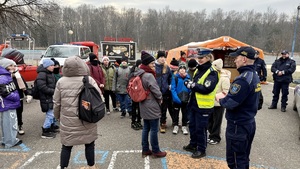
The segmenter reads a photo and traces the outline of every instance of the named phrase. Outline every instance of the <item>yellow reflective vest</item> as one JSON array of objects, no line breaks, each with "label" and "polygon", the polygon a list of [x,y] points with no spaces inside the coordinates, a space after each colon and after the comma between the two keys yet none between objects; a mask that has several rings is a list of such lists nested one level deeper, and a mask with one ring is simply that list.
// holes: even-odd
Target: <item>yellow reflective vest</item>
[{"label": "yellow reflective vest", "polygon": [[[207,94],[202,94],[198,92],[195,92],[195,95],[197,103],[199,108],[209,109],[214,107],[214,103],[217,89],[217,84],[214,89],[211,93]],[[214,67],[210,67],[203,75],[198,81],[197,84],[204,85],[204,82],[207,77],[208,76],[210,72],[214,71],[218,72],[217,71]],[[197,68],[195,72],[194,71],[194,76],[195,76],[198,70]],[[218,79],[219,77],[219,72],[218,74]]]}]

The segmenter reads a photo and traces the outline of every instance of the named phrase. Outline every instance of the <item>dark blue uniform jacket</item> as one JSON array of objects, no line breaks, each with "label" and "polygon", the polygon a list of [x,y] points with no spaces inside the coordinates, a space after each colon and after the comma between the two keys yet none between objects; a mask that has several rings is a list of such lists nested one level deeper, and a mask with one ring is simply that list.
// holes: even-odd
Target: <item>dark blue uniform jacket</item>
[{"label": "dark blue uniform jacket", "polygon": [[249,65],[245,66],[239,68],[238,70],[240,74],[232,83],[229,91],[226,97],[220,100],[220,105],[226,108],[226,118],[228,122],[235,124],[247,124],[253,122],[258,108],[259,92],[261,91],[259,78],[255,71],[255,65]]},{"label": "dark blue uniform jacket", "polygon": [[[296,69],[296,65],[295,61],[289,58],[283,59],[282,57],[278,59],[272,64],[271,70],[273,73],[273,77],[274,81],[278,82],[291,83],[293,80],[292,75],[295,71]],[[278,76],[277,73],[277,71],[284,71],[284,74],[282,76]]]}]

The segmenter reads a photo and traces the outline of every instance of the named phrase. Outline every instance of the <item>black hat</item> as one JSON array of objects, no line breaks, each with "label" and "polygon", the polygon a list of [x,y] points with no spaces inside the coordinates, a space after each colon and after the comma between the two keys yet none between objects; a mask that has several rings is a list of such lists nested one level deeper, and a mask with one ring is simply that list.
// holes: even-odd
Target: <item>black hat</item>
[{"label": "black hat", "polygon": [[89,53],[89,60],[91,61],[95,59],[96,57],[98,59],[96,55],[93,53]]},{"label": "black hat", "polygon": [[256,54],[255,50],[251,47],[245,46],[247,47],[242,47],[238,49],[237,50],[237,51],[230,53],[229,56],[237,57],[237,56],[241,55],[253,60],[255,60],[255,56]]},{"label": "black hat", "polygon": [[50,59],[54,62],[54,66],[58,65],[59,67],[60,65],[60,63],[56,60],[53,58]]},{"label": "black hat", "polygon": [[174,57],[170,63],[170,65],[177,66],[179,66],[179,63]]},{"label": "black hat", "polygon": [[120,58],[116,58],[116,62],[120,65],[122,61],[121,60]]},{"label": "black hat", "polygon": [[283,50],[281,53],[283,55],[288,54],[290,53],[286,50]]},{"label": "black hat", "polygon": [[123,56],[121,60],[121,62],[125,61],[128,62],[128,57]]},{"label": "black hat", "polygon": [[165,51],[158,51],[157,54],[157,59],[161,57],[166,57],[166,55]]},{"label": "black hat", "polygon": [[139,59],[135,61],[137,62],[135,64],[137,68],[141,63],[142,65],[142,60]]},{"label": "black hat", "polygon": [[198,64],[196,60],[194,59],[190,59],[188,62],[188,67],[191,68],[197,67]]},{"label": "black hat", "polygon": [[180,51],[180,55],[182,56],[186,54],[184,51]]},{"label": "black hat", "polygon": [[155,61],[154,57],[152,56],[148,53],[144,51],[142,51],[141,56],[142,63],[143,65],[147,65],[154,61]]}]

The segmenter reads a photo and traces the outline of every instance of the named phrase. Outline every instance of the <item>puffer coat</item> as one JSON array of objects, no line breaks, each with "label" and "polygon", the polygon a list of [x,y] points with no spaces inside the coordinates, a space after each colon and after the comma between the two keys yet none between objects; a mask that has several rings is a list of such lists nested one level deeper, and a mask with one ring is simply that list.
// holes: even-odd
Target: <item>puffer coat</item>
[{"label": "puffer coat", "polygon": [[40,104],[42,112],[46,112],[50,109],[53,109],[53,96],[55,88],[55,85],[56,81],[54,76],[52,72],[40,65],[37,70],[38,74],[37,79],[37,87],[39,92],[40,100]]},{"label": "puffer coat", "polygon": [[[84,75],[88,75],[89,69],[84,61],[78,57],[74,56],[75,57],[70,57],[65,60],[63,70],[63,77],[58,80],[53,98],[54,104],[54,112],[55,118],[59,119],[60,123],[60,133],[61,143],[66,146],[70,146],[84,144],[88,144],[94,141],[98,138],[97,129],[97,123],[90,123],[83,121],[78,118],[78,101],[79,94],[83,86],[82,80]],[[89,82],[100,92],[100,90],[96,82],[93,78],[89,76]]]}]

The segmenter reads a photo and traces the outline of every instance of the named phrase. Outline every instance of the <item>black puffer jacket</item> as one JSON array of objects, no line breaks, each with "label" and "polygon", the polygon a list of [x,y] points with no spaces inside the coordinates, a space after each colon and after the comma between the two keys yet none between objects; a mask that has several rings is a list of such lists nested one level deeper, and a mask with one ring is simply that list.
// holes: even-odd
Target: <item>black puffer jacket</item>
[{"label": "black puffer jacket", "polygon": [[53,109],[53,97],[55,89],[55,78],[52,72],[51,72],[45,68],[41,65],[42,66],[39,66],[37,70],[38,74],[37,79],[37,85],[40,97],[40,104],[42,112],[46,112],[50,109]]}]

